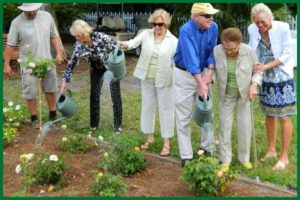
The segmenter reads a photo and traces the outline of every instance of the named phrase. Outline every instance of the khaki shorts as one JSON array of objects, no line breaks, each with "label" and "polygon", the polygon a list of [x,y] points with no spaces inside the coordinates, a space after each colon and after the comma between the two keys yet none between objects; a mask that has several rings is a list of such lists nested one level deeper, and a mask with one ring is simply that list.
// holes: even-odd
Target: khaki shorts
[{"label": "khaki shorts", "polygon": [[[23,69],[21,70],[22,74],[22,95],[24,99],[36,99],[36,98],[38,94],[38,83],[39,79],[29,73],[28,73],[26,69]],[[57,78],[56,73],[56,68],[54,67],[48,72],[47,76],[42,79],[42,83],[41,86],[43,92],[50,93],[54,93],[58,92]]]}]

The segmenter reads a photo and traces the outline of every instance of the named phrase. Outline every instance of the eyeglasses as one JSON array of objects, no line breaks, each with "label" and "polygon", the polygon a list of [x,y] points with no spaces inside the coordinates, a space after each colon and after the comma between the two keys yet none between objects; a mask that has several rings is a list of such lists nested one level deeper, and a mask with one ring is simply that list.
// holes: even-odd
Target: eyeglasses
[{"label": "eyeglasses", "polygon": [[157,26],[160,27],[164,26],[164,23],[152,23],[152,26],[155,27]]},{"label": "eyeglasses", "polygon": [[206,18],[210,18],[214,16],[213,15],[207,14],[198,14],[198,15]]},{"label": "eyeglasses", "polygon": [[239,47],[239,44],[237,47],[233,48],[226,48],[223,46],[224,51],[227,52],[237,52]]}]

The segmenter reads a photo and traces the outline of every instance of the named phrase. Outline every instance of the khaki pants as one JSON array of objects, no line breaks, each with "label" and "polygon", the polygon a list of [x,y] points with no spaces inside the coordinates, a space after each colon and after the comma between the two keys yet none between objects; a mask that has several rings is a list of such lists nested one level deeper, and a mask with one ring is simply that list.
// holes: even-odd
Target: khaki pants
[{"label": "khaki pants", "polygon": [[250,101],[247,99],[241,99],[238,91],[228,91],[227,89],[224,99],[218,103],[219,107],[220,123],[220,147],[221,159],[222,163],[230,163],[232,159],[231,134],[232,130],[233,116],[235,107],[237,107],[237,126],[238,148],[238,160],[242,163],[249,162],[251,141],[251,135],[252,129],[251,122],[252,124]]},{"label": "khaki pants", "polygon": [[[175,67],[173,70],[173,81],[174,89],[175,97],[174,95],[175,101],[175,113],[176,125],[178,140],[180,155],[181,159],[189,159],[193,158],[193,151],[191,141],[191,123],[193,108],[193,104],[196,96],[198,96],[198,87],[195,78],[189,73]],[[214,134],[213,130],[206,132],[201,127],[201,137],[200,148],[205,150],[213,154],[214,140]]]}]

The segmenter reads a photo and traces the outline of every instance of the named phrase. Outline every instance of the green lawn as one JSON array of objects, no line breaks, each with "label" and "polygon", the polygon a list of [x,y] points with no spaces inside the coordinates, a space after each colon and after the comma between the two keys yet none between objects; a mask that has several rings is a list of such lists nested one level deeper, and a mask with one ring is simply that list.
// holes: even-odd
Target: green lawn
[{"label": "green lawn", "polygon": [[[237,158],[237,147],[236,124],[234,124],[232,136],[233,154],[232,168],[243,174],[253,178],[259,176],[261,180],[270,182],[285,186],[289,184],[293,186],[297,185],[296,171],[297,167],[297,126],[296,117],[292,117],[294,127],[292,140],[289,153],[290,163],[288,169],[283,172],[273,172],[271,169],[277,160],[271,160],[263,164],[259,162],[257,168],[247,171],[240,167]],[[89,134],[89,80],[88,73],[83,74],[74,74],[72,81],[72,89],[73,95],[78,107],[77,114],[64,122],[74,132],[85,134]],[[140,91],[134,91],[122,88],[123,114],[123,133],[118,136],[129,138],[136,141],[136,145],[140,146],[146,138],[140,131],[140,118],[141,102]],[[110,97],[109,84],[104,82],[101,97],[101,106],[100,129],[93,133],[95,135],[101,135],[107,140],[113,139],[113,124],[112,105]],[[258,108],[257,98],[253,105],[255,120],[256,140],[257,146],[258,158],[264,155],[267,149],[267,140],[263,113]],[[10,80],[4,80],[4,97],[10,99],[12,98],[16,101],[25,105],[21,95],[21,90],[19,84],[20,80],[12,79]],[[160,136],[159,124],[157,119],[155,131],[155,143],[149,147],[149,151],[155,153],[160,153],[163,142]],[[192,134],[193,148],[195,152],[199,149],[200,133],[199,128],[193,121],[192,126]],[[217,110],[217,98],[215,94],[215,88],[213,88],[214,102],[215,129],[217,138],[219,129],[218,124],[219,118]],[[177,135],[171,139],[171,156],[175,157],[179,159],[179,154],[177,140]],[[281,147],[281,135],[280,131],[278,135],[277,149],[278,155]],[[44,119],[48,115],[46,107],[44,109]],[[129,69],[128,75],[132,76],[132,69]],[[253,163],[253,152],[251,152],[251,159]],[[80,85],[76,84],[80,81]],[[280,127],[278,126],[279,131]]]}]

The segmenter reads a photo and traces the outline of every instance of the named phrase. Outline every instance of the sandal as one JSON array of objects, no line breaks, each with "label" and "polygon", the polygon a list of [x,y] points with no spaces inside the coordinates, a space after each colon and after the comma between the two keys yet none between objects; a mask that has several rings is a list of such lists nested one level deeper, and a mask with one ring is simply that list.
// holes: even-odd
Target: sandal
[{"label": "sandal", "polygon": [[160,154],[160,156],[168,156],[170,153],[170,147],[164,146]]},{"label": "sandal", "polygon": [[272,153],[268,152],[264,157],[260,158],[260,162],[264,162],[268,160],[269,159],[278,157],[277,156],[276,152],[274,153]]},{"label": "sandal", "polygon": [[274,166],[272,169],[274,171],[278,171],[285,170],[289,163],[290,162],[285,162],[281,160],[279,160]]},{"label": "sandal", "polygon": [[141,145],[141,149],[143,150],[147,150],[149,147],[149,145],[153,143],[153,141],[149,142],[151,141],[146,141],[145,143]]}]

